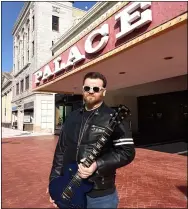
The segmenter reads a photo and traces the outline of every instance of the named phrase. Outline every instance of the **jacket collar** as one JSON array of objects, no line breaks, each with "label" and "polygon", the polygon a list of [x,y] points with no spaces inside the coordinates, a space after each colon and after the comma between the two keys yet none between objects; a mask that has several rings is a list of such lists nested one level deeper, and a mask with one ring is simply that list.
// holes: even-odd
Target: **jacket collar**
[{"label": "jacket collar", "polygon": [[[106,104],[104,102],[103,100],[103,102],[97,109],[95,113],[95,115],[99,115],[106,106]],[[83,113],[85,108],[85,105],[83,105],[80,109],[80,113]]]}]

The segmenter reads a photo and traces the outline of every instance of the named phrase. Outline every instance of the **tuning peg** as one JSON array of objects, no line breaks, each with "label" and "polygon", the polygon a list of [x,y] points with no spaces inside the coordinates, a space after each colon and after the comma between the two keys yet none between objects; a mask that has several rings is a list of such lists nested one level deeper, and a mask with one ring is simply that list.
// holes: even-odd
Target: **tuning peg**
[{"label": "tuning peg", "polygon": [[121,117],[122,121],[124,118],[125,117]]},{"label": "tuning peg", "polygon": [[113,116],[113,114],[110,114],[110,116]]},{"label": "tuning peg", "polygon": [[118,114],[116,111],[115,115],[117,116]]},{"label": "tuning peg", "polygon": [[118,121],[118,125],[119,124],[122,122]]}]

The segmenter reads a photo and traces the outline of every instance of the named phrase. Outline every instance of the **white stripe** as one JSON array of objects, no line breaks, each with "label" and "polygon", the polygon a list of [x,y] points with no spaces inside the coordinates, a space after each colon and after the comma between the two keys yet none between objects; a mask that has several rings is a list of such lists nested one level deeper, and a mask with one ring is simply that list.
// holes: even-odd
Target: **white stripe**
[{"label": "white stripe", "polygon": [[183,154],[188,153],[187,149],[186,151],[178,152],[174,154]]},{"label": "white stripe", "polygon": [[114,144],[115,146],[127,144],[134,144],[134,142],[120,142],[122,143],[118,143]]},{"label": "white stripe", "polygon": [[113,140],[113,142],[118,142],[129,141],[133,141],[133,139],[131,138],[121,138],[123,139]]}]

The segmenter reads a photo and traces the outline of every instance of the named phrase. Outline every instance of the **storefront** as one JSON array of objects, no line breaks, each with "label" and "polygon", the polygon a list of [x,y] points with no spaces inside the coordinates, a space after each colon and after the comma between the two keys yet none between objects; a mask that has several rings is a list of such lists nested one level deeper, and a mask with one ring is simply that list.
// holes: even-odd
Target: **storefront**
[{"label": "storefront", "polygon": [[13,129],[17,129],[18,128],[17,119],[18,115],[18,111],[17,106],[13,106],[12,109],[12,127]]},{"label": "storefront", "polygon": [[[114,107],[120,104],[126,104],[131,109],[132,115],[132,125],[134,134],[138,137],[140,144],[140,135],[139,120],[138,111],[139,97],[144,96],[187,90],[187,81],[186,77],[187,71],[187,2],[119,2],[115,3],[110,7],[111,2],[107,3],[100,3],[84,17],[83,21],[73,28],[59,40],[52,49],[55,55],[51,60],[33,74],[33,91],[54,92],[61,94],[81,94],[83,76],[88,72],[93,71],[98,71],[105,75],[108,81],[107,94],[105,101],[109,106]],[[101,11],[105,11],[102,15],[98,16]],[[97,9],[100,6],[102,8],[99,12]]]},{"label": "storefront", "polygon": [[23,130],[26,131],[31,131],[32,133],[33,129],[33,124],[34,120],[33,122],[34,116],[34,101],[26,103],[24,105],[24,113],[23,126]]},{"label": "storefront", "polygon": [[72,95],[60,94],[56,94],[55,97],[55,134],[59,134],[61,127],[65,120],[67,116],[68,116],[70,112],[77,109],[81,107],[83,103],[82,96],[83,95]]}]

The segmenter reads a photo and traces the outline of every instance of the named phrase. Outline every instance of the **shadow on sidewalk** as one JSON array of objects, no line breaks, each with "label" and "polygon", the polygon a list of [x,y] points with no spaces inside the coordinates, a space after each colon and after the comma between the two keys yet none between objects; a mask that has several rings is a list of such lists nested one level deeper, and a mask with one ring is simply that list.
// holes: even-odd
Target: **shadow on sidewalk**
[{"label": "shadow on sidewalk", "polygon": [[187,199],[187,187],[185,186],[177,186],[177,187],[186,197]]}]

